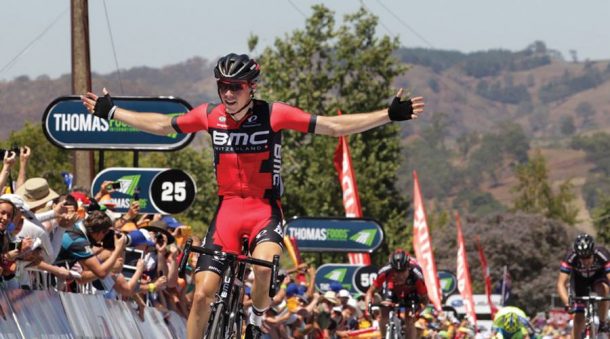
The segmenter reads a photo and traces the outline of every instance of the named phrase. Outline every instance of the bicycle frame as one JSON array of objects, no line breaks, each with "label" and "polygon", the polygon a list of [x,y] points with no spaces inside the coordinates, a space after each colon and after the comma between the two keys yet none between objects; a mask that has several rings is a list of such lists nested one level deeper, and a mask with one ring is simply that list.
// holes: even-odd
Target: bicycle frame
[{"label": "bicycle frame", "polygon": [[400,309],[398,305],[394,305],[389,312],[388,318],[388,322],[386,325],[386,334],[385,339],[403,339],[403,334],[402,336],[403,328],[402,321],[399,316]]},{"label": "bicycle frame", "polygon": [[404,320],[400,318],[400,309],[401,305],[396,303],[391,306],[382,303],[378,304],[370,304],[369,308],[373,306],[382,307],[389,307],[388,319],[385,328],[385,334],[384,339],[401,339],[405,338],[405,334],[403,332],[403,324]]},{"label": "bicycle frame", "polygon": [[[598,333],[597,328],[595,325],[595,317],[597,314],[597,303],[604,301],[610,301],[610,297],[590,296],[580,296],[576,297],[572,297],[572,302],[581,302],[585,304],[584,314],[585,320],[585,325],[584,338],[597,338]],[[599,319],[600,322],[604,320]]]},{"label": "bicycle frame", "polygon": [[242,300],[244,291],[244,277],[247,264],[269,267],[272,271],[269,293],[269,297],[273,298],[277,289],[277,275],[279,263],[279,256],[275,255],[272,262],[253,258],[247,256],[248,248],[248,241],[245,237],[242,242],[242,254],[239,255],[192,245],[192,239],[187,240],[179,268],[179,275],[183,278],[185,267],[191,252],[199,253],[205,255],[212,255],[225,262],[225,269],[223,273],[221,284],[212,307],[206,338],[214,339],[237,338],[241,338],[241,325],[244,315]]}]

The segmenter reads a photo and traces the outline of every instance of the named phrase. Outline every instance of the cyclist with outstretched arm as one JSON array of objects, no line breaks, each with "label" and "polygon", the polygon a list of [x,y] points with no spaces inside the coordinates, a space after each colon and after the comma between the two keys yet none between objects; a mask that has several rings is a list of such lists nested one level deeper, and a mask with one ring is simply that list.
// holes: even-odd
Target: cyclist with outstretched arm
[{"label": "cyclist with outstretched arm", "polygon": [[[116,119],[138,129],[155,134],[188,133],[204,130],[211,134],[214,153],[214,163],[218,187],[219,204],[204,241],[203,247],[239,253],[241,236],[249,236],[251,257],[268,261],[281,253],[283,240],[282,213],[280,198],[283,188],[280,172],[281,162],[281,131],[285,129],[332,136],[340,136],[362,132],[391,122],[413,119],[423,112],[424,102],[422,96],[403,101],[401,88],[388,109],[379,110],[374,112],[336,116],[318,116],[281,102],[268,103],[254,98],[261,66],[247,55],[237,55],[232,53],[220,58],[214,69],[220,104],[205,103],[180,116],[172,117],[163,114],[135,112],[115,106],[108,92],[104,88],[104,96],[99,97],[92,92],[82,96],[83,103],[89,112],[103,119]],[[198,261],[195,276],[196,287],[193,304],[187,324],[188,338],[200,338],[205,332],[210,310],[209,306],[220,283],[224,265],[212,257],[203,255]],[[259,338],[262,316],[270,304],[268,293],[271,272],[269,268],[255,266],[255,278],[252,290],[252,311],[246,331],[246,338]]]},{"label": "cyclist with outstretched arm", "polygon": [[[584,329],[585,323],[583,305],[577,302],[570,304],[570,295],[567,286],[569,283],[573,292],[576,297],[583,296],[588,296],[592,290],[599,296],[604,297],[608,296],[609,291],[610,273],[610,255],[607,249],[603,247],[595,246],[594,238],[591,235],[582,233],[578,235],[573,244],[573,248],[567,254],[561,263],[557,284],[558,293],[567,310],[575,312],[572,338],[579,338]],[[602,301],[599,305],[599,315],[600,321],[599,332],[610,332],[607,321],[608,301]]]},{"label": "cyclist with outstretched arm", "polygon": [[388,321],[389,307],[393,304],[398,304],[409,307],[405,321],[405,333],[407,338],[416,338],[415,320],[417,312],[425,307],[428,302],[427,290],[424,279],[421,267],[417,264],[416,260],[410,256],[402,249],[397,249],[391,254],[389,263],[380,269],[377,277],[368,289],[365,298],[366,305],[371,305],[374,295],[377,290],[381,290],[382,304],[389,306],[387,307],[382,307],[381,312],[380,331],[385,338],[385,325]]}]

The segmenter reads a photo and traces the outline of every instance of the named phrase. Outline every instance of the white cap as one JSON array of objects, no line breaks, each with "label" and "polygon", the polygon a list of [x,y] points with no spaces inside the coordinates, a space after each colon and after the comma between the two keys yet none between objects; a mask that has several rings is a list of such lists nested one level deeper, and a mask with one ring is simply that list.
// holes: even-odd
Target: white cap
[{"label": "white cap", "polygon": [[336,295],[340,298],[343,297],[349,298],[351,297],[349,291],[346,289],[341,289],[338,293],[338,295]]}]

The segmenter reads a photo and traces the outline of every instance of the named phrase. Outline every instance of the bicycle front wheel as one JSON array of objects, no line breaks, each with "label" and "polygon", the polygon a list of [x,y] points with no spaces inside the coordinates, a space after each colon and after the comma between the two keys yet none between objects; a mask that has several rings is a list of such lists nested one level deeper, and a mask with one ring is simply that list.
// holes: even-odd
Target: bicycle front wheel
[{"label": "bicycle front wheel", "polygon": [[223,319],[224,319],[224,311],[225,306],[223,303],[219,303],[216,307],[215,312],[211,326],[209,330],[207,339],[224,339],[224,334],[225,328]]}]

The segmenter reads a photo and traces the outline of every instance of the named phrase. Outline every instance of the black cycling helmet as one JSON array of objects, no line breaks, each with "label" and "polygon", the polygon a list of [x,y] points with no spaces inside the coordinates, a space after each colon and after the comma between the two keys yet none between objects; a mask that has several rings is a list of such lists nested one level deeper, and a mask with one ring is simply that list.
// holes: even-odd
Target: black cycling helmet
[{"label": "black cycling helmet", "polygon": [[403,250],[401,249],[396,249],[390,258],[390,264],[393,269],[397,271],[405,271],[409,266],[409,257],[407,253]]},{"label": "black cycling helmet", "polygon": [[219,59],[215,68],[214,69],[214,75],[217,80],[228,81],[242,81],[253,82],[257,81],[260,71],[260,65],[255,60],[250,58],[248,55],[244,54],[239,55],[234,53],[231,53]]},{"label": "black cycling helmet", "polygon": [[592,236],[588,234],[583,233],[578,235],[573,245],[574,250],[577,256],[581,258],[586,257],[593,255],[595,246],[594,240]]}]

